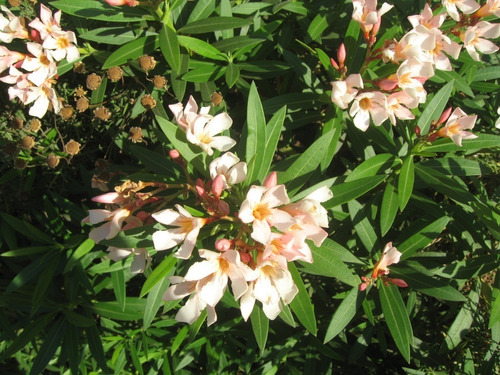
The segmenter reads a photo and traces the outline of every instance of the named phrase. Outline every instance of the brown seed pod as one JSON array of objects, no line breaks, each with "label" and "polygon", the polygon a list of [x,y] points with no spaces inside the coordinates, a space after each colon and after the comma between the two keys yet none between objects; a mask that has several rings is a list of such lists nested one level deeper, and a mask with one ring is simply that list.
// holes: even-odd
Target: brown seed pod
[{"label": "brown seed pod", "polygon": [[78,99],[76,103],[76,108],[80,113],[86,111],[89,107],[89,101],[86,97],[82,97]]},{"label": "brown seed pod", "polygon": [[18,117],[15,117],[10,120],[10,127],[13,129],[18,130],[23,128],[24,123],[23,119],[22,119]]},{"label": "brown seed pod", "polygon": [[155,88],[159,89],[166,88],[167,82],[168,82],[166,78],[162,76],[158,75],[155,75],[153,78],[153,83]]},{"label": "brown seed pod", "polygon": [[72,139],[68,142],[67,142],[64,148],[66,153],[67,153],[73,156],[79,153],[81,144],[77,142]]},{"label": "brown seed pod", "polygon": [[123,76],[123,70],[118,66],[114,66],[116,67],[109,68],[107,72],[107,77],[113,82],[119,81]]},{"label": "brown seed pod", "polygon": [[129,131],[129,138],[133,143],[142,142],[143,140],[143,136],[142,129],[139,127],[131,127]]},{"label": "brown seed pod", "polygon": [[75,96],[81,98],[79,97],[83,97],[85,96],[87,92],[82,86],[78,86],[75,90]]},{"label": "brown seed pod", "polygon": [[22,4],[22,0],[8,0],[9,5],[12,7],[17,7],[21,5]]},{"label": "brown seed pod", "polygon": [[31,131],[36,132],[41,128],[41,121],[39,119],[35,118],[34,117],[31,121],[30,119],[29,126]]},{"label": "brown seed pod", "polygon": [[102,81],[102,78],[98,75],[95,73],[91,73],[93,74],[88,75],[86,81],[86,87],[90,90],[96,90],[100,85]]},{"label": "brown seed pod", "polygon": [[17,158],[14,163],[14,168],[20,170],[22,170],[26,168],[27,164],[28,164],[26,160],[18,158]]},{"label": "brown seed pod", "polygon": [[19,146],[23,149],[28,150],[34,147],[35,143],[35,139],[33,137],[29,136],[26,136],[20,141]]},{"label": "brown seed pod", "polygon": [[148,55],[144,55],[140,57],[139,58],[139,64],[142,69],[146,71],[146,72],[155,68],[157,62],[156,61],[154,58],[154,57]]},{"label": "brown seed pod", "polygon": [[156,107],[156,102],[154,98],[151,95],[147,94],[141,98],[141,104],[144,108],[149,109]]},{"label": "brown seed pod", "polygon": [[51,168],[53,168],[57,167],[60,162],[60,157],[55,155],[52,152],[46,159],[46,161],[47,165]]},{"label": "brown seed pod", "polygon": [[111,116],[112,113],[106,107],[102,106],[97,108],[93,111],[95,118],[97,118],[103,121],[108,121]]},{"label": "brown seed pod", "polygon": [[74,108],[71,106],[65,106],[60,110],[59,114],[64,121],[69,120],[74,114]]},{"label": "brown seed pod", "polygon": [[218,92],[213,92],[211,96],[211,101],[214,106],[218,106],[222,103],[223,99],[223,98],[222,94]]}]

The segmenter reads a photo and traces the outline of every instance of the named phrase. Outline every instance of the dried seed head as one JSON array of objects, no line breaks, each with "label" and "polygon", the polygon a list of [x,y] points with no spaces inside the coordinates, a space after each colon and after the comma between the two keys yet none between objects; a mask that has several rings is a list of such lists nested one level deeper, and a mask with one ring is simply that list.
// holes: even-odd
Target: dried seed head
[{"label": "dried seed head", "polygon": [[132,127],[129,131],[129,138],[133,143],[142,142],[143,140],[143,133],[141,128],[139,127]]},{"label": "dried seed head", "polygon": [[156,61],[153,56],[144,55],[139,58],[139,64],[141,68],[147,72],[148,71],[154,69],[156,65]]},{"label": "dried seed head", "polygon": [[80,61],[75,63],[73,68],[74,72],[82,74],[86,74],[87,72],[85,63],[84,63]]},{"label": "dried seed head", "polygon": [[60,162],[60,157],[55,155],[52,153],[47,157],[46,161],[47,165],[51,168],[53,168],[57,167]]},{"label": "dried seed head", "polygon": [[86,97],[82,97],[78,99],[76,103],[76,107],[77,109],[80,113],[86,111],[89,107],[89,101]]},{"label": "dried seed head", "polygon": [[10,142],[6,144],[5,144],[2,149],[4,153],[10,156],[12,156],[16,155],[18,151],[17,146],[14,142]]},{"label": "dried seed head", "polygon": [[14,168],[19,170],[23,170],[27,165],[27,161],[23,159],[17,158],[14,163]]},{"label": "dried seed head", "polygon": [[69,120],[74,114],[74,108],[71,106],[65,106],[60,110],[59,114],[64,121]]},{"label": "dried seed head", "polygon": [[28,150],[34,147],[35,143],[35,139],[33,137],[29,136],[26,136],[20,141],[19,146],[23,149]]},{"label": "dried seed head", "polygon": [[21,5],[22,1],[23,0],[8,0],[9,5],[12,7],[17,7]]},{"label": "dried seed head", "polygon": [[147,94],[148,95],[144,95],[141,99],[141,104],[144,108],[149,109],[156,107],[156,102],[154,98],[151,95]]},{"label": "dried seed head", "polygon": [[166,88],[167,83],[167,79],[164,77],[159,75],[155,75],[153,79],[153,83],[155,88],[159,89],[163,88]]},{"label": "dried seed head", "polygon": [[11,128],[17,130],[22,129],[24,124],[24,120],[18,117],[15,117],[11,119],[10,124]]},{"label": "dried seed head", "polygon": [[41,121],[39,119],[35,118],[34,117],[31,121],[30,119],[29,126],[31,131],[36,132],[41,128]]},{"label": "dried seed head", "polygon": [[107,77],[113,82],[119,81],[123,76],[123,70],[118,66],[116,66],[109,69],[108,69],[107,73]]},{"label": "dried seed head", "polygon": [[95,117],[103,121],[108,121],[111,116],[111,111],[109,111],[106,107],[102,106],[97,108],[93,112]]},{"label": "dried seed head", "polygon": [[73,156],[79,153],[81,144],[77,142],[72,139],[65,145],[65,152]]},{"label": "dried seed head", "polygon": [[215,92],[211,94],[211,101],[214,106],[217,106],[221,104],[223,100],[223,97],[221,93]]},{"label": "dried seed head", "polygon": [[75,90],[75,96],[80,97],[78,98],[83,97],[85,96],[87,92],[82,86],[78,86]]},{"label": "dried seed head", "polygon": [[86,81],[86,87],[90,90],[96,90],[100,85],[102,81],[102,78],[98,75],[94,73],[93,73],[89,75],[88,74]]}]

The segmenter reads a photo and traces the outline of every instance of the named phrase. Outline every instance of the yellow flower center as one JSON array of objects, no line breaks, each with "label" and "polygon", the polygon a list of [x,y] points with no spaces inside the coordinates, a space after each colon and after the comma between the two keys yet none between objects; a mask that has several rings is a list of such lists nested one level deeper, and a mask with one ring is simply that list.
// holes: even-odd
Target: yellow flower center
[{"label": "yellow flower center", "polygon": [[271,215],[272,212],[267,203],[259,203],[254,207],[253,211],[253,215],[255,219],[260,220],[264,220]]}]

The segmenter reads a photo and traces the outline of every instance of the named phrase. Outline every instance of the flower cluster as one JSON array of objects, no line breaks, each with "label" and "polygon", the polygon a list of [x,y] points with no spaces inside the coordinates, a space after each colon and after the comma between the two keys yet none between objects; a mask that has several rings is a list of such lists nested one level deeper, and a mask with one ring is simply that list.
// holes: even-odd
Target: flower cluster
[{"label": "flower cluster", "polygon": [[0,14],[0,41],[10,44],[14,38],[26,40],[27,53],[12,51],[4,46],[0,46],[0,74],[8,69],[8,74],[0,78],[4,82],[12,85],[8,90],[10,100],[17,98],[24,104],[34,103],[29,111],[29,115],[42,118],[50,107],[57,114],[62,107],[54,87],[57,77],[57,64],[65,58],[69,62],[74,62],[80,57],[79,52],[76,46],[76,35],[71,31],[62,31],[60,24],[61,10],[53,14],[46,6],[40,4],[40,16],[26,25],[24,19],[13,14],[8,8],[1,5],[1,9],[5,15]]},{"label": "flower cluster", "polygon": [[[332,63],[342,76],[341,80],[332,82],[331,100],[342,109],[347,109],[350,104],[349,112],[356,127],[363,131],[367,130],[371,121],[378,126],[388,119],[395,126],[397,120],[407,120],[414,119],[411,109],[426,101],[427,93],[423,84],[435,74],[435,70],[451,71],[452,67],[449,57],[457,59],[463,46],[456,41],[461,41],[464,47],[473,59],[480,61],[479,53],[490,54],[498,51],[498,47],[488,39],[497,38],[500,34],[500,24],[492,24],[481,19],[487,16],[494,15],[499,16],[500,12],[498,0],[489,0],[482,8],[473,0],[443,0],[442,4],[446,11],[435,15],[428,3],[421,14],[407,17],[413,28],[399,40],[386,40],[382,47],[372,51],[381,22],[381,17],[393,7],[385,2],[377,12],[377,0],[353,0],[353,18],[360,23],[368,46],[367,58],[361,73],[347,75],[347,68],[343,66],[345,51],[342,55],[342,69],[332,58]],[[369,63],[379,59],[399,65],[396,72],[384,78],[372,82],[363,80],[362,73]],[[440,29],[448,14],[457,23],[447,31],[448,35]],[[449,137],[449,133],[439,132],[440,137]],[[455,143],[460,144],[457,137],[451,138]],[[338,51],[345,49],[342,44]]]},{"label": "flower cluster", "polygon": [[[298,291],[288,268],[288,262],[298,260],[313,263],[313,256],[308,241],[320,246],[327,236],[328,218],[326,209],[320,204],[332,198],[332,193],[326,186],[320,187],[299,201],[291,202],[284,184],[278,184],[277,173],[273,171],[261,185],[253,185],[246,189],[241,186],[247,176],[247,164],[228,150],[237,143],[228,136],[217,135],[232,126],[232,119],[224,112],[211,116],[209,107],[200,108],[191,96],[186,106],[179,103],[169,106],[179,127],[185,132],[187,141],[198,147],[211,157],[215,150],[226,152],[209,163],[210,180],[192,179],[186,162],[177,150],[170,151],[171,158],[182,167],[188,182],[176,185],[153,182],[126,182],[115,191],[93,198],[96,202],[110,204],[113,208],[91,210],[85,221],[92,224],[105,223],[90,232],[90,238],[97,242],[115,237],[120,231],[156,221],[166,227],[151,234],[155,251],[175,249],[174,257],[186,260],[198,255],[202,260],[193,263],[183,277],[175,276],[170,279],[172,284],[164,294],[164,300],[175,300],[190,296],[176,316],[177,321],[192,323],[206,310],[209,325],[217,320],[215,308],[230,284],[233,297],[239,301],[243,319],[248,320],[257,300],[261,303],[264,312],[269,319],[275,319],[286,304],[290,303]],[[133,272],[143,270],[149,260],[147,252],[143,249],[119,249],[109,246],[110,258],[117,259],[134,254]],[[212,244],[212,249],[195,249],[201,232],[207,226],[211,234],[203,242]],[[191,207],[187,203],[191,195],[193,204],[202,208],[205,213]],[[164,207],[172,201],[172,207]]]}]

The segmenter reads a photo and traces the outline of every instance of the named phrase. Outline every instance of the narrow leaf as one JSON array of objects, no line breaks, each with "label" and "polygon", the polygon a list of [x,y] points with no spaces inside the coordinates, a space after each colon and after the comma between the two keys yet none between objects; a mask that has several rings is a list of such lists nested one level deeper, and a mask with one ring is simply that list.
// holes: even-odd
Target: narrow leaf
[{"label": "narrow leaf", "polygon": [[177,31],[180,33],[185,34],[198,34],[211,32],[219,30],[223,30],[230,29],[239,28],[250,25],[253,22],[250,20],[234,17],[212,17],[188,23]]},{"label": "narrow leaf", "polygon": [[181,61],[180,54],[180,50],[179,43],[176,32],[172,28],[166,24],[164,24],[160,32],[159,37],[159,44],[161,52],[172,69],[178,73],[180,72]]},{"label": "narrow leaf", "polygon": [[55,322],[49,331],[34,360],[30,370],[30,375],[36,375],[41,373],[46,367],[54,355],[61,342],[63,336],[66,323],[65,319],[60,319]]},{"label": "narrow leaf", "polygon": [[414,163],[413,158],[410,154],[410,156],[404,160],[398,179],[398,199],[400,211],[403,211],[407,204],[411,196],[413,191],[414,179],[415,175],[414,170]]},{"label": "narrow leaf", "polygon": [[420,117],[417,124],[420,129],[422,136],[427,134],[429,130],[431,122],[438,119],[442,113],[448,101],[454,85],[454,81],[452,80],[438,91],[427,105]]},{"label": "narrow leaf", "polygon": [[157,49],[159,46],[159,36],[145,36],[128,43],[119,48],[110,55],[104,63],[102,68],[105,69],[127,63],[130,60],[136,59],[143,55],[150,53]]},{"label": "narrow leaf", "polygon": [[126,297],[126,287],[125,282],[124,269],[122,269],[111,273],[111,278],[113,286],[114,293],[118,303],[121,309],[121,311],[125,311]]},{"label": "narrow leaf", "polygon": [[255,83],[252,82],[249,93],[247,108],[247,120],[246,125],[247,129],[246,152],[246,159],[248,166],[247,180],[248,184],[254,183],[258,174],[261,169],[263,158],[263,152],[266,141],[266,123],[262,105]]},{"label": "narrow leaf", "polygon": [[255,305],[253,310],[250,316],[250,319],[255,338],[261,352],[262,353],[264,352],[267,340],[269,329],[269,320],[261,309],[259,305]]},{"label": "narrow leaf", "polygon": [[298,289],[298,293],[289,305],[299,320],[306,329],[314,335],[316,335],[317,331],[317,325],[314,311],[314,307],[300,275],[295,266],[292,262],[288,262],[288,266],[294,282]]},{"label": "narrow leaf", "polygon": [[325,344],[330,341],[341,332],[354,317],[362,302],[363,298],[359,291],[356,285],[343,300],[336,310],[332,317],[332,318],[325,334],[324,343]]},{"label": "narrow leaf", "polygon": [[140,293],[140,297],[142,297],[152,289],[156,285],[166,278],[169,273],[173,270],[177,260],[178,259],[172,256],[168,256],[156,267],[146,280],[143,285]]}]

